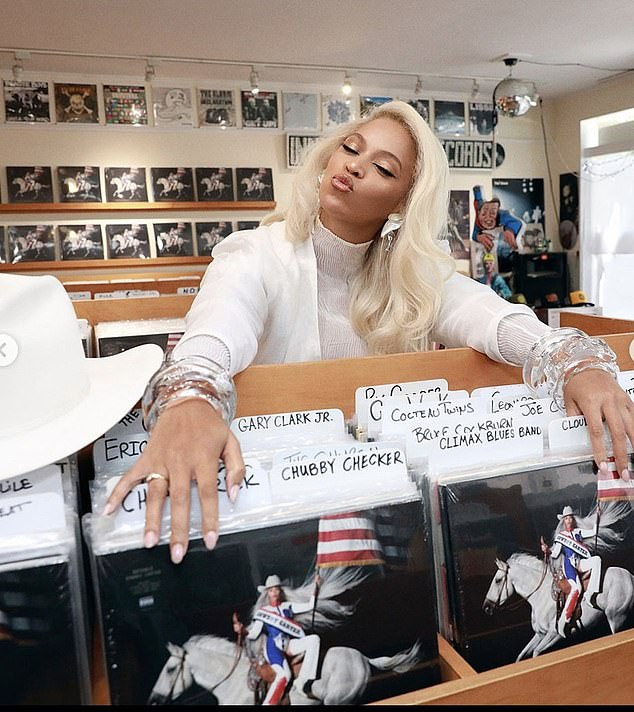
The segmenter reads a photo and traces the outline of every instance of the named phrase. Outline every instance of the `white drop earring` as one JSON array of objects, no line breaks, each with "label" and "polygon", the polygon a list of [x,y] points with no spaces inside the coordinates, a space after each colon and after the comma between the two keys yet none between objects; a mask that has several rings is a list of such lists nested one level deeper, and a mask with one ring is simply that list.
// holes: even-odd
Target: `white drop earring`
[{"label": "white drop earring", "polygon": [[390,252],[393,247],[393,242],[396,236],[396,232],[402,227],[403,218],[400,213],[392,213],[389,214],[385,223],[381,230],[380,237],[386,241],[385,250],[386,252]]}]

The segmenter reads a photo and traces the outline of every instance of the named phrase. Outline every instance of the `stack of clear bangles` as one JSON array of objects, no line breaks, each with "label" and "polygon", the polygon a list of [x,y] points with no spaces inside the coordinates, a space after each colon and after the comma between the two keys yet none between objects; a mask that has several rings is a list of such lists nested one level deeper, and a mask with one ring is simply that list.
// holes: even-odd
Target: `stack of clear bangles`
[{"label": "stack of clear bangles", "polygon": [[160,414],[169,406],[180,400],[198,398],[205,400],[220,413],[228,426],[234,417],[236,408],[236,395],[233,381],[227,371],[214,361],[204,356],[185,356],[177,359],[167,358],[149,381],[142,399],[142,406],[144,423],[148,432],[152,431]]},{"label": "stack of clear bangles", "polygon": [[552,397],[561,411],[565,412],[564,390],[572,377],[588,369],[600,369],[610,374],[616,379],[619,372],[616,355],[603,339],[590,336],[575,328],[559,328],[541,337],[532,347],[523,368],[523,381],[537,397]]}]

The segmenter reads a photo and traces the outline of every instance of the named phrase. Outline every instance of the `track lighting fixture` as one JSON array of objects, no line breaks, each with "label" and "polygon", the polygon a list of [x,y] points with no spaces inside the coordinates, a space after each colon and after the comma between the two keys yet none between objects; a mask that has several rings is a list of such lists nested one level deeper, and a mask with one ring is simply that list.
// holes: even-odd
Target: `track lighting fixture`
[{"label": "track lighting fixture", "polygon": [[155,75],[155,68],[153,64],[147,59],[145,70],[145,81],[150,82],[154,79]]},{"label": "track lighting fixture", "polygon": [[352,82],[351,78],[346,71],[344,78],[341,91],[345,96],[349,96],[352,91]]},{"label": "track lighting fixture", "polygon": [[423,86],[422,81],[420,76],[417,76],[414,90],[414,94],[417,95],[421,94],[423,90]]},{"label": "track lighting fixture", "polygon": [[15,53],[14,58],[14,63],[12,67],[12,71],[13,77],[15,81],[19,81],[22,79],[24,68],[23,63],[23,59],[27,57],[20,53]]},{"label": "track lighting fixture", "polygon": [[251,93],[256,96],[260,91],[259,86],[259,75],[255,68],[252,65],[250,75],[250,81]]}]

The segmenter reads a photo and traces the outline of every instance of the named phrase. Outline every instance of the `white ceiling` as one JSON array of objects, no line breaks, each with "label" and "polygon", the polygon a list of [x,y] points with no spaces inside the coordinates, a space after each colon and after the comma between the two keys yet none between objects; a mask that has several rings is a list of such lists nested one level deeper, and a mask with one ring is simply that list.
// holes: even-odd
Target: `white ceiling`
[{"label": "white ceiling", "polygon": [[[345,68],[350,69],[354,81],[368,90],[376,88],[413,93],[416,74],[420,74],[427,92],[469,92],[473,78],[477,78],[484,96],[491,96],[494,85],[508,73],[500,57],[512,55],[520,59],[513,76],[534,80],[543,99],[551,99],[571,91],[590,87],[634,65],[634,0],[103,0],[0,0],[0,70],[11,70],[14,48],[132,56],[140,59],[117,60],[32,54],[24,63],[26,79],[34,73],[104,74],[127,75],[143,81],[145,57],[201,58],[246,63],[242,65],[179,64],[160,59],[156,64],[156,79],[175,77],[209,81],[233,81],[248,89],[249,64],[258,65],[262,88],[292,84],[339,85]],[[369,68],[409,73],[405,76],[364,72]],[[343,70],[302,70],[297,64],[339,68]],[[607,68],[604,72],[579,65]],[[288,64],[288,69],[266,64]]]}]

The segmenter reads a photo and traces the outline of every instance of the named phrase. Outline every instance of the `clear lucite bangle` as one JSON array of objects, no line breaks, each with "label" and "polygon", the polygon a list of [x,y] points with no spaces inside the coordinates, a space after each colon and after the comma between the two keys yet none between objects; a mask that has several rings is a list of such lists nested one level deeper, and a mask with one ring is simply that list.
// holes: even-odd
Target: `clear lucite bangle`
[{"label": "clear lucite bangle", "polygon": [[588,369],[600,369],[617,378],[618,368],[616,355],[603,339],[589,336],[576,328],[560,328],[546,334],[537,341],[530,350],[523,368],[523,379],[526,386],[538,397],[552,397],[561,411],[565,412],[564,395],[565,388],[572,377]]},{"label": "clear lucite bangle", "polygon": [[168,358],[157,372],[151,378],[145,390],[142,400],[143,419],[146,429],[151,433],[159,416],[168,406],[179,400],[194,398],[203,399],[218,411],[229,426],[235,415],[236,403],[236,395],[233,381],[226,370],[214,361],[202,356],[186,356],[178,359]]}]

